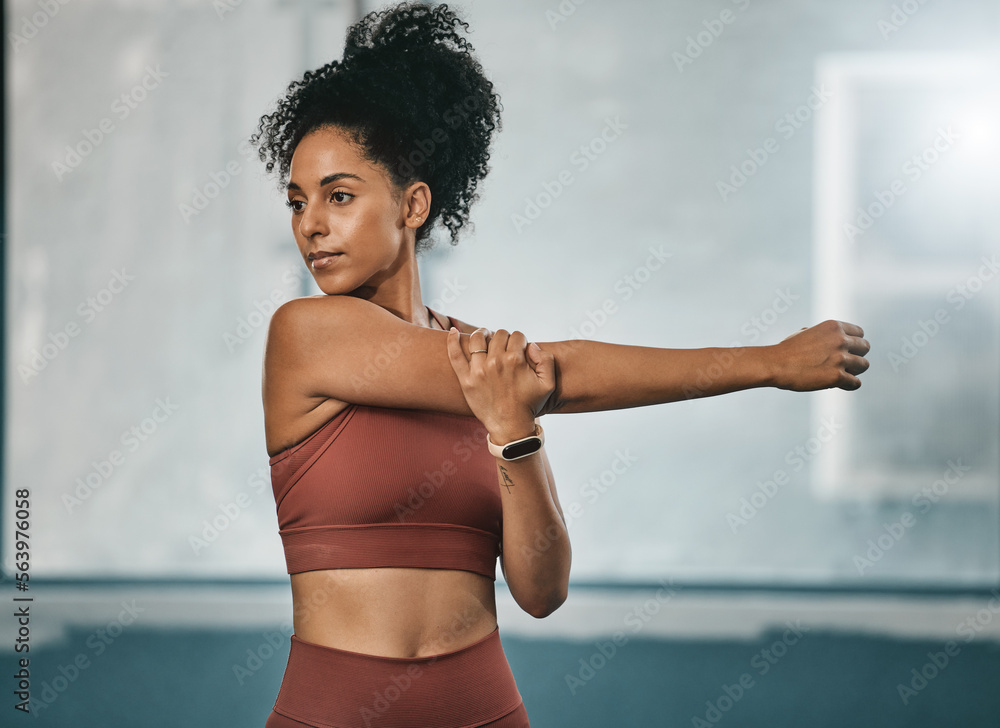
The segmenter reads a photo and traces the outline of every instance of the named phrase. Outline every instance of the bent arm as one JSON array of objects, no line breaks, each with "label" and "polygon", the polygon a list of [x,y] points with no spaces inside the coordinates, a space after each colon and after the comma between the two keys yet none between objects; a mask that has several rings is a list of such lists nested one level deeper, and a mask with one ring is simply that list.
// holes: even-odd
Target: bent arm
[{"label": "bent arm", "polygon": [[[516,603],[526,612],[539,619],[548,616],[564,603],[567,597],[571,560],[571,546],[562,510],[557,496],[551,468],[544,445],[537,453],[510,462],[497,458],[498,477],[503,511],[503,536],[500,562],[507,585]],[[520,438],[524,431],[497,434],[498,440],[507,441]]]}]

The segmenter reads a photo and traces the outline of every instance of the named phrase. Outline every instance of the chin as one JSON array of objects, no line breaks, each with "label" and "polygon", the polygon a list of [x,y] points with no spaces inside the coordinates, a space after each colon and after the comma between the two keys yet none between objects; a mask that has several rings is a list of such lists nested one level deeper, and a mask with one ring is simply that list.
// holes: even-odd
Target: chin
[{"label": "chin", "polygon": [[339,285],[332,280],[331,277],[319,276],[314,275],[314,281],[322,293],[328,295],[350,295],[356,292],[358,287],[350,285],[346,286],[342,284]]},{"label": "chin", "polygon": [[335,286],[328,284],[323,284],[318,281],[316,281],[322,293],[328,295],[343,295],[349,292],[341,287]]}]

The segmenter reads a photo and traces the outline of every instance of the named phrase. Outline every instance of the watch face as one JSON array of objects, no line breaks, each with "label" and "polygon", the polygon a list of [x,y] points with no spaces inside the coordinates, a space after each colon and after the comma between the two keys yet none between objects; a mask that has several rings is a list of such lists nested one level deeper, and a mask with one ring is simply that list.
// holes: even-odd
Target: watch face
[{"label": "watch face", "polygon": [[503,452],[504,459],[510,460],[534,453],[541,448],[541,442],[538,437],[534,437],[527,440],[514,443],[504,447]]}]

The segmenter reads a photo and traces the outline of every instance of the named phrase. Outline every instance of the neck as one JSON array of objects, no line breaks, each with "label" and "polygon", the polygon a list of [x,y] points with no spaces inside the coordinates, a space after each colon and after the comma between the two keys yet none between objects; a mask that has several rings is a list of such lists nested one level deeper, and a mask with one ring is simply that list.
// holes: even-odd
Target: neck
[{"label": "neck", "polygon": [[405,321],[418,326],[434,328],[440,328],[425,306],[422,302],[418,263],[411,243],[403,246],[399,257],[389,269],[383,271],[383,275],[369,279],[368,283],[350,294],[363,298],[384,308]]}]

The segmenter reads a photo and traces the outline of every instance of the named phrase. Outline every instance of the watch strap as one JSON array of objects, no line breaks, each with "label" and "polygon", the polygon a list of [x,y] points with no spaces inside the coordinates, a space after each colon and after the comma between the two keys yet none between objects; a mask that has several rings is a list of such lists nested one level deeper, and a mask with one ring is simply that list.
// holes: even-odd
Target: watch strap
[{"label": "watch strap", "polygon": [[[535,423],[535,431],[532,435],[500,445],[493,443],[489,435],[487,437],[489,452],[496,457],[510,461],[519,459],[535,453],[540,450],[544,443],[544,431],[540,424]],[[517,449],[511,447],[526,443],[532,442],[537,440],[537,447],[521,455],[514,457],[508,457],[505,453],[508,448]]]}]

